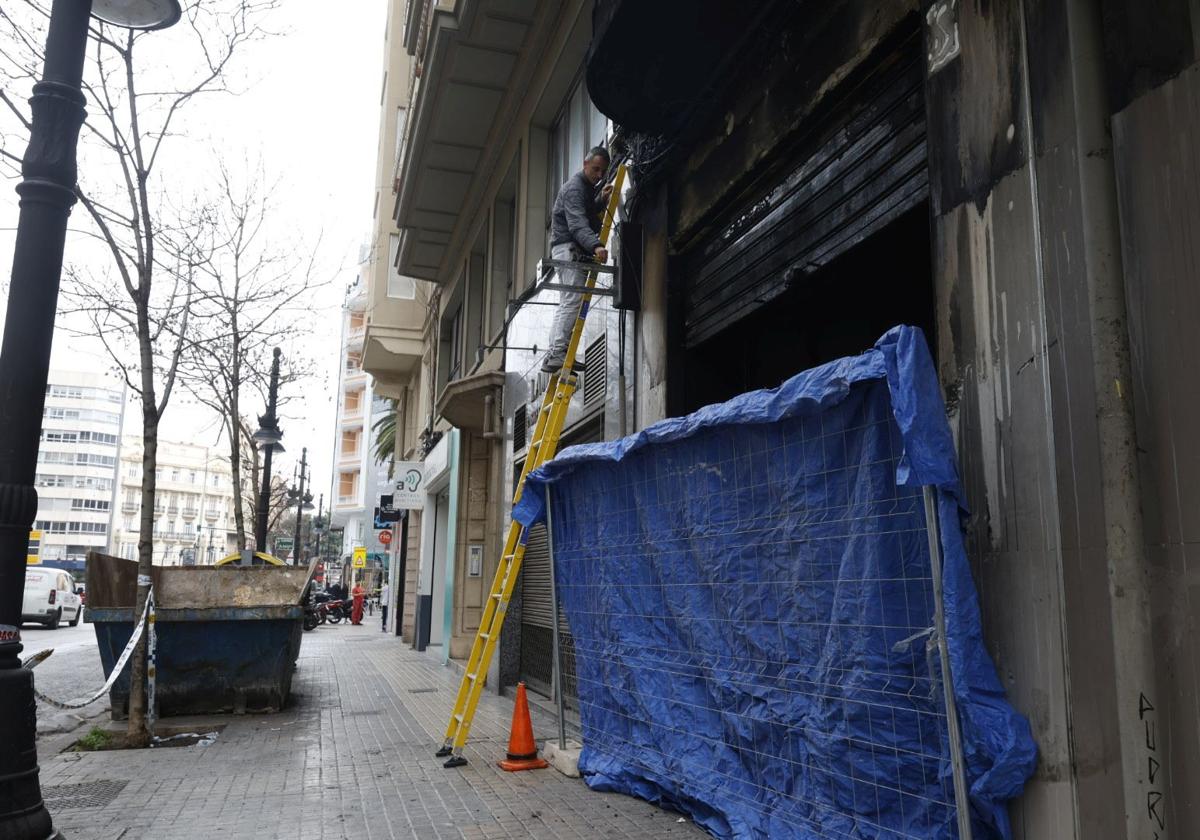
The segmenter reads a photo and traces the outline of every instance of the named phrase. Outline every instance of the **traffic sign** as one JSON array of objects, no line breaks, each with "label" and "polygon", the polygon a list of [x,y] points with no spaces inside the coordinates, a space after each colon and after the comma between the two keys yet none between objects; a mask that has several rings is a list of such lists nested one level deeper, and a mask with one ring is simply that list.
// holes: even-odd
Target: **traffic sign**
[{"label": "traffic sign", "polygon": [[383,530],[378,535],[379,542],[386,546],[389,545],[392,540],[392,532],[389,530]]},{"label": "traffic sign", "polygon": [[352,558],[352,567],[358,569],[366,568],[367,554],[366,547],[359,546],[353,549]]},{"label": "traffic sign", "polygon": [[291,537],[277,537],[274,542],[274,548],[276,556],[290,551],[293,547],[294,539]]}]

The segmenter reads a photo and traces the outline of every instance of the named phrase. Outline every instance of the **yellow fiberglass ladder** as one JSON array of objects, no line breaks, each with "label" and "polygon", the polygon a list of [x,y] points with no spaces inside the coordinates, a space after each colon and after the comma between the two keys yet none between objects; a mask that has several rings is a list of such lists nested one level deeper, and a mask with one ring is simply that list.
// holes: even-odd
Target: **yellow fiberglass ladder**
[{"label": "yellow fiberglass ladder", "polygon": [[[473,644],[441,749],[435,755],[450,758],[443,765],[448,768],[462,766],[468,763],[462,754],[525,553],[528,530],[514,519],[510,525],[504,549],[480,623],[480,629]],[[578,376],[573,369],[591,299],[591,293],[585,291],[569,342],[564,365],[558,373],[552,374],[540,408],[526,458],[512,501],[514,507],[520,499],[528,473],[555,457],[569,404],[578,384]],[[601,243],[607,246],[626,170],[623,165],[618,167],[599,235]],[[584,285],[588,290],[595,287],[598,271],[588,271]]]}]

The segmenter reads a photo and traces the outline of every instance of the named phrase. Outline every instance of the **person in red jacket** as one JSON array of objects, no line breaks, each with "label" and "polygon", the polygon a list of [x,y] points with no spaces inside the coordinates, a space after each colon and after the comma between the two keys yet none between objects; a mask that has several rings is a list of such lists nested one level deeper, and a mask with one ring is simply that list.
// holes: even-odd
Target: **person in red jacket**
[{"label": "person in red jacket", "polygon": [[365,591],[360,583],[356,582],[351,593],[353,602],[352,609],[352,624],[356,625],[360,625],[362,620],[365,595]]}]

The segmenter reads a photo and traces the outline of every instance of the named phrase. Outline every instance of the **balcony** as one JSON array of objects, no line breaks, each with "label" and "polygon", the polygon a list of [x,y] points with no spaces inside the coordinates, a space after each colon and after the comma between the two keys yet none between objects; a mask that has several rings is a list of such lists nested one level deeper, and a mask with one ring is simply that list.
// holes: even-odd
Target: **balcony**
[{"label": "balcony", "polygon": [[199,514],[199,509],[195,507],[189,506],[182,509],[182,516],[186,519],[195,519]]},{"label": "balcony", "polygon": [[[535,28],[535,19],[544,4],[506,0],[462,0],[452,3],[413,2],[406,32],[409,52],[419,56],[421,74],[408,109],[408,132],[399,169],[395,219],[401,235],[397,268],[404,276],[442,282],[451,274],[445,263],[456,250],[454,239],[467,196],[494,172],[485,155],[501,145],[510,115],[501,107],[545,45],[533,42],[535,30],[545,37],[549,27]],[[504,20],[504,26],[493,25],[495,20]]]},{"label": "balcony", "polygon": [[164,504],[156,502],[154,506],[153,511],[156,516],[161,515],[165,512],[166,508]]},{"label": "balcony", "polygon": [[350,449],[343,449],[339,451],[338,460],[338,464],[349,465],[353,465],[358,463],[361,459],[362,450],[357,447]]},{"label": "balcony", "polygon": [[210,508],[205,510],[204,515],[206,520],[210,523],[216,521],[220,516],[220,510]]},{"label": "balcony", "polygon": [[351,352],[357,353],[361,353],[363,346],[366,329],[365,325],[359,325],[361,326],[348,328],[345,344],[345,349]]},{"label": "balcony", "polygon": [[127,501],[129,500],[123,502],[121,507],[122,513],[131,514],[136,513],[140,508],[140,503],[136,501]]},{"label": "balcony", "polygon": [[170,516],[176,516],[179,512],[179,508],[177,504],[169,504],[167,507],[167,514]]}]

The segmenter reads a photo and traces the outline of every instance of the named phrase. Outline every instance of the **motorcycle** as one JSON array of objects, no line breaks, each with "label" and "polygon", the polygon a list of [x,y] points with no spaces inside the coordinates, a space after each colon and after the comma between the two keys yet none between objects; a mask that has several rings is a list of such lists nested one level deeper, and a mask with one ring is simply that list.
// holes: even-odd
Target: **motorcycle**
[{"label": "motorcycle", "polygon": [[350,618],[351,602],[343,600],[331,600],[320,603],[316,606],[319,623],[325,623],[338,624],[344,619],[348,620]]}]

